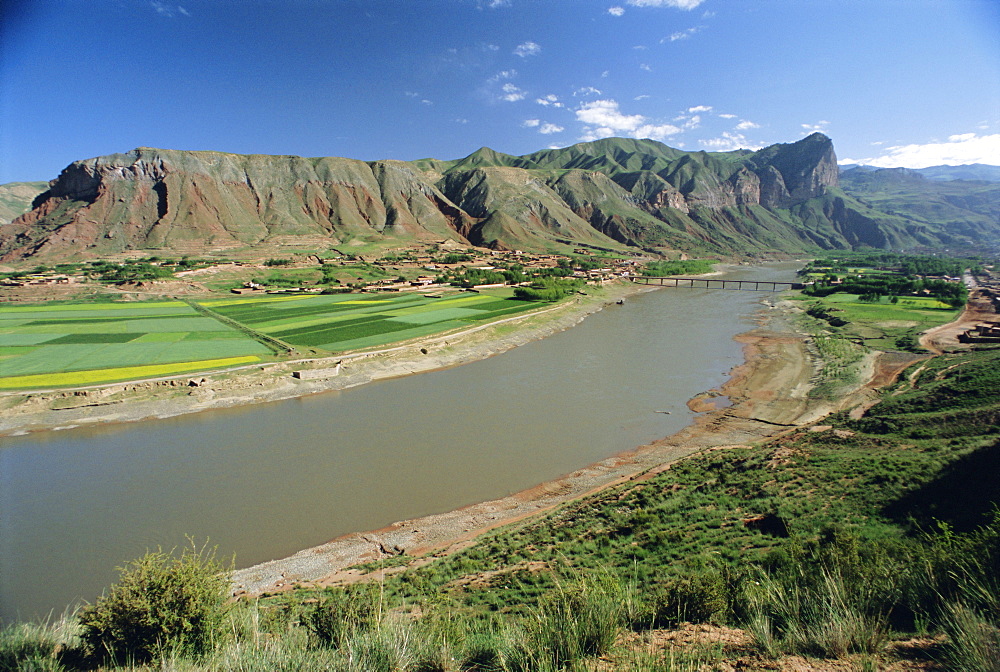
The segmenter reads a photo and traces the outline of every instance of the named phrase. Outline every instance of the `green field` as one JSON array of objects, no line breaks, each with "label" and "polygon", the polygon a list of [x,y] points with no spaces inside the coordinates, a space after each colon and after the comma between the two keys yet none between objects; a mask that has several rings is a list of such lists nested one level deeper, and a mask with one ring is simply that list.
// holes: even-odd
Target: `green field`
[{"label": "green field", "polygon": [[270,354],[267,348],[243,333],[209,317],[202,316],[183,302],[164,301],[136,304],[73,303],[6,307],[0,308],[0,389],[92,384],[179,373],[250,363]]},{"label": "green field", "polygon": [[200,305],[257,331],[295,346],[333,351],[342,351],[375,346],[441,332],[530,310],[535,304],[483,293],[435,299],[415,294],[350,295],[261,297],[203,301]]},{"label": "green field", "polygon": [[200,306],[247,327],[242,331],[177,300],[142,303],[72,303],[0,308],[0,389],[13,389],[86,385],[176,374],[251,363],[273,354],[252,333],[276,338],[295,347],[331,351],[343,351],[385,344],[463,327],[532,309],[534,304],[497,295],[469,293],[438,300],[415,294],[377,295],[300,295],[229,298],[201,301]]},{"label": "green field", "polygon": [[847,323],[834,331],[842,337],[862,340],[867,347],[891,350],[913,350],[919,333],[936,326],[950,322],[958,316],[960,309],[953,308],[933,297],[898,297],[897,302],[892,304],[889,297],[883,297],[877,302],[861,301],[858,294],[838,293],[822,297],[797,296],[792,298],[802,301],[804,306],[822,306],[828,315],[844,319]]}]

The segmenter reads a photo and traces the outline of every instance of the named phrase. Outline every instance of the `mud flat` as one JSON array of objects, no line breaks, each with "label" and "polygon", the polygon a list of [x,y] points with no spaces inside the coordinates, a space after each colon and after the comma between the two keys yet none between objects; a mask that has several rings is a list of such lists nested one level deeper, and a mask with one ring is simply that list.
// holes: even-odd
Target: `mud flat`
[{"label": "mud flat", "polygon": [[720,390],[713,390],[688,402],[691,409],[707,412],[679,433],[590,465],[562,477],[503,498],[471,505],[446,513],[402,521],[375,531],[349,534],[286,558],[238,570],[234,574],[234,594],[251,596],[286,590],[297,585],[331,585],[360,580],[365,572],[350,567],[392,556],[412,556],[411,567],[468,546],[477,536],[496,527],[518,521],[625,481],[644,478],[668,468],[672,462],[701,450],[748,443],[815,422],[830,413],[862,402],[866,389],[862,388],[833,403],[808,397],[817,366],[807,347],[808,337],[794,329],[791,317],[797,309],[789,302],[781,302],[761,314],[757,327],[739,337],[746,360]]},{"label": "mud flat", "polygon": [[[107,423],[123,423],[302,397],[333,390],[341,390],[374,381],[446,368],[484,359],[564,330],[621,298],[655,289],[628,283],[612,284],[548,308],[456,332],[417,339],[381,349],[322,358],[262,364],[223,371],[64,390],[0,393],[0,436]],[[334,369],[340,362],[339,375],[302,380],[293,377],[293,371]]]}]

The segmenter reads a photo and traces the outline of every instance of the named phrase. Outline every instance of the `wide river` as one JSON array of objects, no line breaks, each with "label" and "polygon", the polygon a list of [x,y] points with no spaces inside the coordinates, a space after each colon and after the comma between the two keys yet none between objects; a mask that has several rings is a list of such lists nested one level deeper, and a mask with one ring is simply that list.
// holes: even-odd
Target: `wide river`
[{"label": "wide river", "polygon": [[[670,288],[639,295],[591,316],[572,329],[476,363],[299,399],[120,425],[47,432],[0,439],[0,620],[32,619],[62,612],[69,604],[93,599],[117,577],[116,567],[150,549],[184,546],[188,537],[218,546],[220,556],[245,566],[284,556],[339,536],[510,494],[678,431],[693,419],[685,401],[724,382],[743,355],[732,337],[751,328],[750,319],[768,293]],[[726,279],[794,280],[795,263],[731,270]]]}]

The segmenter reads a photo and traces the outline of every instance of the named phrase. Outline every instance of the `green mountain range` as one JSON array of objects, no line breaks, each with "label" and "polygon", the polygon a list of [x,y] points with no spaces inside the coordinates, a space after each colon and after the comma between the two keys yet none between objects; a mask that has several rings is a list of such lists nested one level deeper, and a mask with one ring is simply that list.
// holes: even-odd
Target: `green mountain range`
[{"label": "green mountain range", "polygon": [[[364,161],[343,158],[249,155],[144,148],[72,163],[34,200],[35,209],[0,227],[0,260],[87,258],[135,250],[198,254],[294,243],[328,247],[356,243],[396,244],[446,239],[499,249],[566,251],[580,245],[616,250],[640,248],[655,251],[754,257],[866,246],[893,249],[979,245],[1000,240],[996,193],[985,187],[963,198],[962,188],[929,194],[950,204],[948,209],[908,208],[865,187],[869,168],[841,179],[831,139],[817,132],[795,143],[773,145],[757,151],[686,152],[655,141],[612,138],[519,156],[506,155],[485,147],[460,160]],[[870,177],[883,185],[892,180]]]}]

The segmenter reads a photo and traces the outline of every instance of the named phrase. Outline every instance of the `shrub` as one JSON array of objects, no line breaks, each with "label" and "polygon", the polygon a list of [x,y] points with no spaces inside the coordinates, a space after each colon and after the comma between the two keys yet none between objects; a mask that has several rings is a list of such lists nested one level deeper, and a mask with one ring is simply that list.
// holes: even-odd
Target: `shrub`
[{"label": "shrub", "polygon": [[725,611],[727,603],[727,589],[721,576],[714,572],[695,574],[667,581],[652,592],[648,600],[646,613],[640,614],[641,622],[635,624],[641,627],[657,627],[674,626],[682,622],[705,623],[715,620]]},{"label": "shrub", "polygon": [[380,623],[382,608],[378,587],[372,584],[364,584],[333,591],[310,611],[306,615],[305,624],[311,634],[321,646],[340,648],[354,635],[368,632],[376,628]]},{"label": "shrub", "polygon": [[215,549],[198,548],[193,545],[179,553],[158,551],[149,553],[122,568],[119,582],[93,604],[84,608],[79,615],[83,640],[94,657],[118,660],[146,661],[170,653],[198,655],[209,651],[222,633],[221,627],[227,608],[229,581],[227,568],[216,560]]}]

